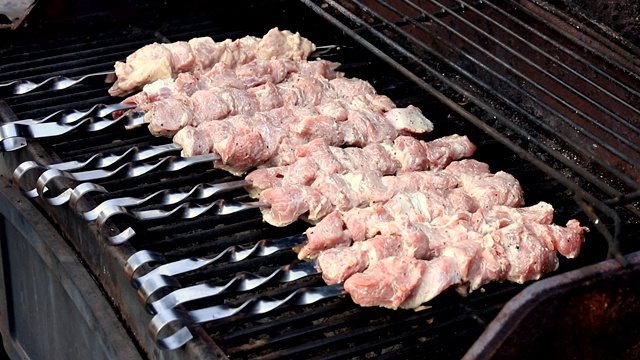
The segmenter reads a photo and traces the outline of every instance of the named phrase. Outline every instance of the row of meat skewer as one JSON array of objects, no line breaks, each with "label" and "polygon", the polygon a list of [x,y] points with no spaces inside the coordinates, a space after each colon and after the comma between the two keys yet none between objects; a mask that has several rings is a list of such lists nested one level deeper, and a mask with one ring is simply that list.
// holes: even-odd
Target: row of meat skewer
[{"label": "row of meat skewer", "polygon": [[426,141],[417,139],[416,135],[426,136],[434,127],[417,106],[398,107],[386,96],[377,94],[369,82],[347,77],[337,70],[339,64],[323,60],[307,60],[316,47],[304,37],[275,28],[261,38],[248,37],[220,42],[202,38],[171,44],[154,44],[143,48],[115,66],[118,80],[109,92],[116,97],[142,90],[122,101],[143,111],[153,135],[171,137],[182,149],[183,156],[217,153],[221,158],[215,165],[247,179],[249,194],[267,206],[262,209],[265,222],[282,227],[302,218],[313,225],[306,231],[307,243],[295,249],[300,259],[316,261],[327,284],[342,283],[355,302],[364,306],[415,308],[451,286],[471,292],[491,281],[511,281],[521,283],[536,279],[558,267],[558,253],[569,258],[578,256],[586,229],[573,219],[563,226],[553,224],[553,206],[544,202],[526,207],[519,181],[505,171],[491,172],[487,164],[470,159],[477,147],[465,136],[452,135]]}]

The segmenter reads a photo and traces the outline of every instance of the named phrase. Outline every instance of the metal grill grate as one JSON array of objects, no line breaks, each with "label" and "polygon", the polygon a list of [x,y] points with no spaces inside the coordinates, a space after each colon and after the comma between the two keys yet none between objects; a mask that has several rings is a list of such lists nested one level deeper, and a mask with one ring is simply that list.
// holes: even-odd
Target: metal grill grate
[{"label": "metal grill grate", "polygon": [[[603,214],[609,218],[600,230],[612,242],[611,253],[616,252],[615,236],[630,240],[630,231],[619,234],[621,223],[637,227],[637,202],[615,208],[623,195],[634,200],[639,188],[632,164],[638,158],[637,142],[615,142],[611,138],[637,136],[639,79],[635,66],[623,49],[607,58],[576,35],[567,37],[560,29],[518,2],[433,2],[304,1],[306,5],[339,28],[322,23],[322,32],[316,28],[318,18],[303,5],[289,3],[288,14],[306,14],[298,19],[276,11],[262,17],[282,28],[292,27],[321,45],[338,44],[342,48],[331,55],[331,60],[342,62],[347,75],[369,80],[380,93],[388,95],[399,105],[416,104],[437,124],[433,137],[455,133],[467,134],[479,147],[475,159],[488,162],[493,170],[509,171],[521,181],[528,203],[544,200],[552,202],[557,210],[556,222],[581,215],[572,195],[594,217]],[[421,358],[426,351],[435,358],[460,358],[502,307],[522,286],[507,284],[491,284],[466,299],[451,291],[428,303],[430,307],[418,312],[355,307],[348,298],[334,298],[303,307],[286,305],[263,315],[240,315],[191,327],[198,338],[174,357],[194,357],[199,346],[208,346],[211,338],[232,358],[342,358],[346,357]],[[127,257],[141,250],[154,251],[164,260],[147,264],[143,271],[155,270],[167,262],[216,256],[230,249],[249,249],[264,240],[276,240],[301,233],[307,225],[300,223],[279,230],[264,225],[256,211],[229,218],[207,214],[191,220],[174,218],[156,221],[113,218],[114,229],[121,230],[131,226],[138,234],[122,247],[110,247],[97,235],[82,237],[74,229],[92,228],[67,209],[44,207],[60,225],[116,303],[131,328],[145,336],[148,319],[141,304],[126,302],[136,294],[119,271]],[[18,55],[7,57],[15,62],[0,80],[82,74],[86,69],[107,70],[115,61],[148,42],[166,39],[174,41],[205,35],[221,38],[242,36],[236,22],[226,27],[215,21],[200,18],[176,21],[163,27],[163,33],[124,31],[100,33],[89,43],[84,37],[58,42],[60,59],[45,50],[25,49],[44,57],[37,71],[25,65]],[[87,200],[87,207],[121,196],[144,196],[159,190],[188,189],[201,182],[222,182],[235,179],[202,163],[179,172],[156,171],[139,178],[98,181],[109,191]],[[168,142],[148,135],[145,129],[127,130],[112,128],[90,137],[70,136],[38,142],[54,160],[83,160],[99,152],[121,153],[132,147]],[[198,270],[173,276],[169,285],[153,298],[180,288],[205,283],[225,283],[244,270],[267,275],[281,266],[296,262],[294,252],[285,250],[264,256],[253,256],[237,263],[226,258]],[[40,117],[61,109],[81,109],[112,100],[105,96],[105,85],[87,85],[59,92],[47,91],[4,99],[21,118]],[[283,297],[297,289],[324,285],[317,275],[282,284],[271,282],[249,292],[231,292],[183,304],[187,311],[218,304],[238,302],[258,296]],[[591,234],[583,253],[576,261],[561,263],[560,272],[601,261],[606,255],[598,234]],[[141,210],[165,208],[159,204],[137,208]],[[594,154],[592,142],[607,150]],[[241,198],[242,190],[226,195]],[[569,136],[581,126],[580,137]]]},{"label": "metal grill grate", "polygon": [[597,224],[593,207],[610,219],[606,221],[612,228],[598,227],[611,243],[610,253],[619,255],[617,241],[621,228],[620,216],[612,207],[626,204],[624,211],[638,216],[639,175],[636,165],[640,159],[638,148],[640,109],[640,98],[637,90],[640,79],[640,69],[632,60],[638,55],[609,42],[613,48],[605,52],[593,38],[602,38],[587,29],[568,31],[561,21],[549,14],[543,18],[537,5],[526,1],[338,1],[316,2],[309,0],[306,4],[412,79],[423,88],[473,123],[568,187]]}]

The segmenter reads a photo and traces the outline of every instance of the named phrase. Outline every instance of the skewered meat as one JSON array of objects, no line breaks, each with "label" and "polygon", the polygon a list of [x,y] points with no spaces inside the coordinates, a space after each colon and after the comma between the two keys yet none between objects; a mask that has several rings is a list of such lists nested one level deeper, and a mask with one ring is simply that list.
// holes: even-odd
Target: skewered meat
[{"label": "skewered meat", "polygon": [[126,104],[136,105],[141,111],[149,111],[151,103],[176,95],[185,96],[190,96],[198,90],[206,90],[217,87],[224,88],[232,88],[245,90],[268,83],[276,84],[282,82],[292,73],[298,73],[303,76],[331,79],[342,76],[344,74],[335,70],[340,64],[324,60],[305,61],[307,60],[294,61],[289,59],[257,59],[234,69],[223,63],[217,63],[209,70],[205,72],[197,71],[190,73],[185,72],[177,74],[175,78],[160,79],[145,85],[140,92],[121,101]]},{"label": "skewered meat", "polygon": [[[350,246],[337,246],[321,252],[317,259],[325,281],[330,284],[343,282],[352,275],[363,271],[380,259],[391,256],[408,256],[420,259],[430,259],[441,255],[450,245],[469,240],[481,241],[482,236],[514,223],[526,224],[532,227],[536,224],[550,225],[553,215],[553,208],[550,204],[542,202],[534,206],[519,208],[496,206],[489,211],[478,210],[474,211],[467,208],[452,209],[435,218],[430,216],[420,217],[424,209],[416,208],[408,209],[407,213],[397,212],[391,207],[384,214],[385,223],[376,223],[369,218],[351,218],[352,223],[360,227],[371,225],[378,227],[375,231],[365,237],[355,238],[350,231],[354,226],[342,230],[343,244],[349,244],[348,233],[355,242]],[[412,198],[419,197],[419,194],[404,194],[398,197]],[[333,231],[341,232],[334,227]]]},{"label": "skewered meat", "polygon": [[[179,118],[191,119],[187,125],[196,126],[204,122],[220,120],[232,115],[252,115],[260,111],[267,111],[277,107],[287,106],[292,107],[309,107],[328,102],[335,102],[334,106],[342,106],[352,123],[374,133],[376,129],[370,122],[379,120],[383,113],[401,128],[406,128],[405,121],[417,121],[416,126],[421,126],[423,117],[416,108],[406,108],[411,113],[405,114],[392,108],[379,109],[380,102],[372,103],[372,99],[389,98],[375,94],[375,89],[365,93],[368,97],[354,93],[354,88],[361,89],[363,83],[370,87],[365,81],[358,79],[336,79],[330,80],[296,74],[286,81],[275,85],[270,82],[251,89],[241,89],[218,87],[198,90],[189,97],[174,93],[171,97],[148,104],[148,111],[145,116],[145,121],[150,123],[149,129],[153,135],[172,136],[182,128],[176,128],[172,119]],[[174,108],[175,97],[185,102],[186,108]],[[365,129],[356,129],[346,134],[361,139],[359,132]],[[390,100],[385,103],[394,106]]]},{"label": "skewered meat", "polygon": [[307,144],[298,146],[295,151],[296,159],[294,163],[285,166],[257,169],[247,175],[245,179],[252,183],[250,190],[253,197],[257,197],[260,191],[268,188],[292,185],[311,185],[319,174],[340,174],[359,171],[372,172],[381,176],[404,172],[442,169],[453,161],[470,156],[474,153],[475,147],[466,136],[454,135],[444,137],[428,142],[422,141],[410,136],[399,136],[395,140],[369,144],[362,148],[353,147],[345,148],[331,146],[323,139],[316,139]]},{"label": "skewered meat", "polygon": [[407,256],[392,256],[378,261],[362,273],[356,273],[345,281],[344,286],[355,302],[363,306],[381,306],[391,308],[414,308],[432,299],[450,286],[461,286],[472,291],[491,281],[509,281],[520,283],[538,279],[544,274],[556,269],[558,265],[557,251],[568,257],[576,257],[584,240],[584,233],[587,229],[581,226],[577,220],[570,220],[565,227],[553,225],[514,223],[494,231],[482,237],[482,241],[472,240],[458,242],[448,246],[438,257],[427,261]]},{"label": "skewered meat", "polygon": [[[263,220],[275,226],[284,226],[291,223],[304,215],[306,220],[312,223],[319,221],[331,212],[338,210],[345,211],[354,208],[368,205],[369,203],[386,201],[396,194],[406,192],[426,191],[441,188],[452,188],[457,186],[458,181],[456,177],[447,173],[427,171],[423,172],[413,172],[379,177],[372,174],[362,173],[332,174],[319,176],[311,186],[295,185],[284,187],[269,188],[260,193],[259,200],[271,206],[263,209]],[[310,193],[319,198],[323,199],[323,204],[329,204],[322,207],[323,212],[315,212],[313,208],[302,199],[295,197],[298,191]]]},{"label": "skewered meat", "polygon": [[[411,192],[451,189],[458,187],[464,190],[465,196],[472,197],[479,207],[490,208],[495,204],[518,206],[522,205],[522,191],[516,179],[508,173],[502,172],[492,174],[484,167],[475,165],[479,162],[472,160],[462,160],[461,163],[469,163],[468,169],[479,172],[460,174],[449,171],[449,167],[442,171],[422,171],[401,173],[394,176],[381,176],[373,172],[358,172],[339,174],[320,174],[311,185],[295,185],[265,189],[259,195],[259,200],[271,206],[262,210],[264,220],[275,226],[287,225],[306,213],[304,212],[289,212],[292,208],[301,211],[305,210],[304,204],[291,205],[291,203],[304,201],[293,196],[292,189],[311,188],[306,192],[316,192],[330,203],[333,211],[345,211],[378,202],[386,202],[397,194]],[[318,222],[327,214],[320,213],[318,218],[309,214],[305,218],[311,222]],[[456,164],[452,169],[463,166]]]},{"label": "skewered meat", "polygon": [[[391,123],[385,115],[393,112],[395,108],[383,114],[362,107],[357,108],[349,106],[349,118],[341,121],[317,113],[314,109],[307,107],[285,107],[257,113],[252,116],[240,115],[221,120],[203,122],[196,127],[186,126],[175,134],[173,141],[181,146],[185,156],[190,156],[214,152],[220,155],[222,159],[217,165],[235,174],[241,174],[257,166],[279,166],[289,164],[296,160],[295,151],[296,147],[317,138],[324,138],[333,146],[347,145],[364,146],[369,143],[375,143],[394,138],[405,133],[404,122],[400,124]],[[414,122],[422,123],[420,132],[431,132],[433,124],[420,113],[416,112]],[[245,150],[237,154],[232,153],[240,146]]]},{"label": "skewered meat", "polygon": [[[510,193],[512,195],[484,198],[487,193],[454,181],[448,188],[439,187],[423,192],[398,193],[383,204],[375,204],[362,208],[355,207],[347,211],[329,214],[306,232],[308,240],[306,244],[299,249],[299,259],[315,258],[319,252],[334,247],[348,245],[352,242],[362,241],[377,235],[402,234],[411,224],[431,222],[439,218],[455,217],[463,213],[475,213],[472,221],[474,225],[473,230],[478,231],[503,221],[508,221],[518,213],[521,218],[532,219],[539,218],[543,221],[550,221],[554,210],[549,207],[535,207],[519,209],[514,213],[508,209],[522,205],[522,194],[518,183],[514,178],[506,176],[498,178],[498,174],[494,175],[482,172],[476,176],[486,176],[485,186],[498,189],[504,193]],[[444,244],[432,240],[431,248],[437,249]],[[488,212],[481,204],[492,207]],[[471,159],[463,162],[477,163]],[[496,213],[499,209],[506,213]],[[454,180],[459,178],[452,176]],[[509,178],[509,182],[503,181]]]},{"label": "skewered meat", "polygon": [[143,86],[157,80],[175,78],[180,72],[187,72],[195,70],[208,71],[217,63],[223,63],[233,68],[256,59],[265,59],[286,58],[294,60],[306,59],[315,49],[315,45],[298,34],[285,30],[281,31],[277,28],[273,28],[261,39],[251,36],[247,36],[233,41],[229,39],[220,42],[216,42],[208,37],[195,38],[187,42],[180,42],[166,45],[155,43],[143,47],[127,57],[125,62],[116,62],[114,66],[117,80],[108,92],[113,96],[122,96],[139,89]]}]

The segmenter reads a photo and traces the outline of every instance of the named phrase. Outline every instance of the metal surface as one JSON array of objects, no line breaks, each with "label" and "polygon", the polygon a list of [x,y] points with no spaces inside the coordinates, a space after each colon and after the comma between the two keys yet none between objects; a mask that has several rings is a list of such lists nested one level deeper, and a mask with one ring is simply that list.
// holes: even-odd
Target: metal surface
[{"label": "metal surface", "polygon": [[[14,171],[12,175],[12,181],[15,186],[21,188],[22,179],[26,176],[35,176],[30,172],[38,172],[38,175],[47,170],[54,169],[65,172],[77,171],[91,169],[102,169],[114,166],[119,166],[128,162],[150,160],[154,158],[169,153],[179,151],[180,147],[173,144],[165,144],[167,145],[136,147],[130,148],[120,155],[100,153],[94,155],[88,159],[83,161],[72,161],[53,164],[49,165],[45,165],[32,161],[26,161],[19,165]],[[72,192],[70,201],[75,202],[84,194],[84,191],[101,191],[100,188],[92,187],[90,183],[86,183],[87,185],[81,184]],[[31,198],[38,196],[38,189],[34,187],[31,189],[23,189],[24,195]],[[43,188],[40,192],[45,193],[46,189]]]},{"label": "metal surface", "polygon": [[0,127],[0,151],[14,151],[27,145],[26,139],[37,139],[42,138],[57,137],[74,131],[93,132],[101,131],[109,127],[113,127],[119,125],[130,127],[139,126],[145,123],[142,113],[134,112],[128,112],[114,119],[93,116],[81,118],[71,122],[44,122],[30,123],[23,121],[12,122],[4,124]]},{"label": "metal surface", "polygon": [[[241,202],[223,199],[218,199],[214,201],[206,204],[200,204],[192,202],[185,202],[170,209],[166,210],[161,209],[141,210],[129,210],[120,206],[112,207],[108,207],[101,211],[96,220],[96,225],[99,229],[109,222],[111,217],[118,215],[125,215],[141,221],[163,219],[171,217],[179,219],[190,219],[198,217],[206,213],[215,216],[225,216],[262,208],[270,206],[267,204],[253,201],[249,202]],[[106,237],[110,243],[116,245],[130,240],[136,233],[133,228],[129,227],[113,235]]]},{"label": "metal surface", "polygon": [[103,72],[85,75],[77,78],[70,78],[62,76],[57,76],[49,78],[41,82],[37,83],[27,80],[18,80],[2,83],[0,83],[0,97],[6,97],[10,95],[18,95],[28,93],[32,91],[43,90],[62,90],[81,83],[91,82],[108,83],[113,83],[117,77],[113,71],[106,71],[108,72]]},{"label": "metal surface", "polygon": [[[186,334],[186,325],[201,323],[218,320],[233,316],[241,312],[248,315],[264,314],[286,304],[297,305],[309,305],[321,300],[345,294],[342,284],[312,288],[301,288],[297,289],[282,299],[276,299],[269,297],[252,298],[236,306],[220,305],[184,312],[171,309],[165,309],[154,316],[151,322],[149,331],[160,347],[170,350],[176,349],[187,343],[192,338]],[[179,330],[163,338],[161,332],[172,323],[185,324]]]},{"label": "metal surface", "polygon": [[[306,235],[297,235],[286,238],[271,240],[260,240],[252,248],[244,249],[236,245],[228,247],[221,252],[210,256],[204,257],[181,259],[168,263],[162,254],[143,250],[137,252],[128,259],[124,270],[137,289],[139,298],[146,304],[150,297],[166,286],[174,286],[169,281],[163,280],[178,275],[197,270],[217,262],[239,262],[251,257],[267,256],[279,251],[286,250],[306,243]],[[150,262],[164,263],[142,275],[138,270]]]},{"label": "metal surface", "polygon": [[271,281],[282,282],[289,282],[320,273],[315,262],[303,262],[290,265],[285,265],[265,276],[252,273],[240,273],[230,280],[224,283],[216,285],[211,282],[207,282],[179,289],[147,304],[149,311],[154,314],[170,310],[190,301],[195,301],[218,295],[226,291],[247,291],[252,290]]},{"label": "metal surface", "polygon": [[[4,178],[0,176],[0,268],[3,275],[0,279],[1,288],[12,290],[0,292],[0,311],[1,327],[5,349],[11,358],[47,358],[140,359],[146,358],[129,339],[128,329],[120,321],[118,312],[103,295],[102,290],[78,260],[73,251],[37,208],[23,198]],[[38,327],[31,327],[36,322]]]},{"label": "metal surface", "polygon": [[[88,221],[94,221],[100,216],[107,213],[113,214],[117,213],[118,209],[125,209],[128,207],[144,205],[146,203],[152,203],[160,205],[170,205],[179,203],[188,199],[194,200],[203,199],[208,199],[225,191],[242,188],[251,184],[244,180],[238,180],[224,183],[212,183],[198,184],[188,191],[182,191],[170,189],[166,190],[160,190],[142,198],[136,197],[128,197],[109,199],[90,210],[82,212],[83,218]],[[83,183],[75,188],[69,201],[70,208],[75,208],[79,200],[86,194],[100,192],[108,192],[105,188],[92,183]]]},{"label": "metal surface", "polygon": [[640,350],[636,347],[640,339],[640,331],[636,325],[640,316],[640,251],[626,256],[628,266],[622,267],[618,262],[611,260],[570,272],[533,284],[512,299],[500,312],[489,329],[478,339],[462,359],[538,359],[542,357],[555,359],[578,358],[590,359],[605,358],[631,359],[640,356]]},{"label": "metal surface", "polygon": [[[619,255],[637,247],[632,241],[638,228],[636,188],[624,164],[634,160],[637,142],[594,140],[602,130],[591,119],[607,119],[603,135],[633,138],[637,105],[636,72],[619,50],[603,59],[592,36],[565,38],[555,18],[528,2],[434,2],[393,2],[307,1],[258,10],[248,7],[239,12],[209,14],[203,19],[184,21],[174,11],[167,26],[149,31],[141,24],[116,40],[112,33],[98,33],[89,45],[83,37],[76,38],[74,56],[51,56],[52,67],[41,72],[69,73],[109,66],[140,46],[153,41],[176,41],[209,34],[222,38],[261,33],[274,25],[295,30],[332,50],[322,56],[341,62],[348,75],[370,80],[380,93],[387,94],[401,106],[413,103],[428,111],[437,128],[433,136],[455,133],[468,134],[479,146],[475,158],[489,163],[492,169],[509,171],[521,180],[528,202],[550,199],[556,209],[556,222],[576,217],[594,229],[589,235],[582,255],[576,260],[561,262],[559,273],[600,262],[608,253]],[[289,246],[300,244],[307,225],[298,223],[277,230],[264,224],[258,211],[227,217],[204,213],[197,218],[113,219],[112,232],[135,227],[137,235],[118,247],[109,245],[104,234],[82,216],[111,200],[150,197],[149,202],[129,206],[127,212],[160,209],[167,189],[189,194],[195,185],[239,180],[201,163],[173,172],[159,166],[135,177],[117,175],[78,185],[72,177],[54,176],[39,186],[44,198],[32,199],[68,239],[133,333],[132,340],[148,358],[262,357],[267,358],[369,358],[420,358],[425,352],[436,358],[461,358],[511,297],[526,286],[493,283],[465,298],[453,292],[444,293],[418,312],[357,307],[335,287],[331,296],[311,305],[291,306],[306,296],[303,289],[325,290],[321,277],[315,274],[280,284],[269,281],[243,292],[223,291],[188,300],[179,295],[204,283],[231,284],[239,272],[270,274],[297,261]],[[81,164],[99,154],[124,154],[134,147],[166,145],[168,140],[154,138],[142,129],[126,129],[117,124],[82,138],[76,131],[61,135],[60,139],[40,139],[15,152],[3,154],[5,176],[26,160],[49,166],[60,163]],[[66,109],[88,109],[97,104],[110,102],[104,86],[80,84],[64,90],[44,90],[6,98],[6,102],[21,119],[38,118]],[[177,308],[152,322],[152,336],[147,336],[150,319],[144,305],[173,294]],[[51,206],[45,199],[77,190],[72,206]],[[19,183],[24,190],[38,188],[39,171],[29,169]],[[99,51],[104,55],[98,60],[75,61],[75,57]],[[583,137],[566,136],[565,120],[581,120],[569,130]],[[0,106],[5,122],[18,119]],[[243,14],[242,31],[238,31],[238,22],[230,14]],[[19,79],[27,70],[13,70],[9,75]],[[167,349],[186,343],[174,351],[159,350],[155,340]],[[580,71],[571,71],[570,60],[577,59]],[[293,242],[283,249],[279,239],[289,237]],[[533,33],[537,41],[521,42]],[[224,196],[234,200],[242,191]],[[598,160],[587,162],[585,152]],[[529,61],[521,53],[536,55]],[[592,143],[604,149],[591,150]],[[480,27],[489,23],[491,31]]]}]

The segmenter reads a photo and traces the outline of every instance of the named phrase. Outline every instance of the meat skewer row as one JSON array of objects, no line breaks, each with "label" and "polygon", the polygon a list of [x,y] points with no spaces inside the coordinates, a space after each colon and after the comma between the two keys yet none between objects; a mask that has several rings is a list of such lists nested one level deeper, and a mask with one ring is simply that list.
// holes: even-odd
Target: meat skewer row
[{"label": "meat skewer row", "polygon": [[[408,209],[408,214],[396,213],[393,220],[386,223],[383,230],[371,237],[355,241],[349,246],[342,245],[322,251],[317,257],[318,266],[322,271],[324,280],[329,284],[341,283],[354,274],[365,270],[381,259],[392,256],[407,256],[425,260],[440,256],[450,245],[469,240],[481,241],[482,236],[514,223],[551,225],[554,210],[550,204],[542,202],[530,207],[516,208],[498,205],[487,211],[473,207],[473,201],[435,217],[421,216],[423,208],[419,206]],[[421,197],[422,193],[411,193],[395,197],[389,203],[406,202]],[[561,248],[561,252],[570,253],[569,249]],[[396,204],[390,204],[392,209]]]},{"label": "meat skewer row", "polygon": [[376,94],[375,90],[368,82],[359,79],[337,78],[331,80],[295,74],[290,78],[279,84],[268,83],[249,89],[238,89],[231,87],[215,87],[195,91],[190,97],[178,94],[149,104],[144,120],[150,124],[149,129],[152,134],[159,136],[172,136],[181,129],[187,126],[197,126],[205,122],[219,120],[235,115],[253,115],[261,111],[266,111],[282,107],[313,107],[321,114],[331,116],[341,121],[345,120],[349,115],[349,109],[366,110],[380,117],[390,110],[394,109],[395,105],[388,97]]},{"label": "meat skewer row", "polygon": [[[459,243],[449,248],[446,254],[429,261],[400,256],[388,257],[378,262],[363,273],[356,274],[345,282],[344,287],[336,285],[317,288],[313,296],[306,297],[312,302],[317,300],[340,295],[345,291],[350,294],[354,302],[363,306],[381,306],[393,309],[402,308],[415,309],[451,286],[460,285],[458,289],[465,287],[473,291],[489,281],[506,281],[523,282],[539,278],[542,274],[555,270],[558,265],[556,252],[553,248],[555,243],[566,241],[582,244],[584,230],[577,221],[573,220],[568,223],[566,228],[550,229],[551,225],[540,225],[536,230],[530,230],[521,224],[510,225],[484,237],[485,241],[481,243],[473,240]],[[235,314],[246,308],[253,309],[252,314],[260,313],[261,308],[248,306],[255,302],[255,298],[247,301],[236,307],[230,308],[225,304],[198,309],[198,317],[194,311],[185,317],[184,312],[177,312],[172,309],[166,309],[154,317],[152,333],[159,334],[171,322],[202,322],[220,319]],[[308,293],[309,289],[298,289],[283,299],[263,298],[257,299],[262,303],[268,303],[267,310],[275,308],[294,300],[300,303],[298,295],[302,292]],[[184,344],[175,334],[163,339],[173,341],[167,348],[176,348]],[[547,237],[528,240],[541,234]],[[515,246],[519,248],[514,252],[510,250]]]},{"label": "meat skewer row", "polygon": [[281,31],[277,28],[273,28],[262,38],[248,36],[235,40],[227,39],[218,43],[209,37],[194,38],[187,42],[182,41],[166,44],[155,43],[142,47],[127,57],[125,62],[116,62],[114,66],[117,79],[108,92],[113,96],[122,96],[139,89],[143,86],[159,79],[166,79],[175,78],[177,74],[196,70],[207,71],[217,63],[223,63],[233,68],[256,59],[264,59],[287,58],[294,60],[306,59],[316,48],[315,44],[297,34],[286,30]]},{"label": "meat skewer row", "polygon": [[[458,216],[460,212],[477,212],[477,217],[483,214],[478,210],[491,211],[497,206],[517,207],[523,204],[522,191],[516,179],[505,173],[490,174],[487,164],[472,160],[462,160],[451,163],[443,172],[454,179],[447,187],[440,187],[421,192],[415,192],[410,195],[399,193],[384,203],[373,204],[367,207],[356,207],[346,211],[334,211],[327,215],[314,226],[306,231],[308,242],[299,249],[299,259],[315,258],[320,251],[349,244],[379,235],[399,234],[410,227],[410,223],[424,223],[443,216]],[[539,217],[544,218],[550,216],[543,212]],[[415,233],[415,229],[405,235],[410,236]],[[481,217],[473,220],[482,223]],[[431,247],[437,247],[434,242]]]},{"label": "meat skewer row", "polygon": [[[403,242],[400,235],[377,236],[369,240],[357,243],[348,248],[332,249],[324,253],[315,261],[277,268],[269,275],[246,274],[252,279],[242,289],[248,290],[275,279],[284,282],[292,281],[302,277],[321,273],[328,284],[342,283],[356,272],[361,272],[369,266],[374,266],[377,261],[393,256],[404,256],[417,258],[419,252],[415,249],[427,248],[431,238],[424,241],[422,245],[411,242]],[[477,226],[469,221],[475,214],[468,214],[463,218],[451,220],[446,217],[437,220],[439,224],[447,224],[446,226],[431,224],[440,228],[452,228],[452,233],[459,233],[457,241],[450,241],[445,250],[470,240],[481,242],[483,236],[513,224],[522,224],[536,233],[544,233],[544,228],[540,229],[539,225],[547,225],[552,232],[560,233],[567,230],[551,224],[553,209],[550,204],[541,203],[528,208],[495,207],[480,217],[492,220],[474,230]],[[215,283],[200,284],[184,288],[148,305],[153,309],[169,309],[186,302],[216,295],[227,289],[229,284],[244,281],[234,277],[225,283]],[[159,273],[169,271],[175,275],[205,266],[216,259],[199,259],[195,261],[187,259],[181,261],[181,265],[173,264],[170,270],[160,268],[137,279],[136,283],[141,285],[139,289],[141,297],[145,302],[160,289],[171,285],[160,281],[152,281],[150,277],[157,277]],[[570,247],[559,249],[560,253],[575,257],[580,246],[580,238],[576,237],[567,241],[561,241],[556,245],[565,244]],[[287,248],[300,243],[302,237],[295,237],[276,240],[270,247],[274,250]],[[179,296],[179,293],[191,293],[198,288],[197,295]],[[443,237],[452,238],[447,233],[442,232]],[[242,251],[249,254],[257,249]],[[238,254],[240,260],[246,256]],[[328,258],[323,256],[332,253]],[[422,255],[428,251],[421,251]],[[345,270],[347,275],[341,274]],[[267,245],[255,245],[259,247]]]},{"label": "meat skewer row", "polygon": [[206,72],[196,71],[192,73],[180,73],[174,78],[157,80],[144,86],[141,91],[124,99],[122,103],[136,106],[143,111],[149,111],[151,103],[167,98],[178,96],[185,96],[189,97],[199,90],[205,90],[217,87],[245,90],[268,83],[276,84],[285,81],[290,74],[297,73],[304,76],[332,79],[345,76],[342,72],[336,71],[339,63],[323,60],[315,60],[311,61],[303,60],[296,61],[288,59],[257,59],[233,69],[224,63],[218,63]]},{"label": "meat skewer row", "polygon": [[346,119],[340,120],[330,116],[319,114],[314,108],[284,107],[257,113],[252,116],[240,115],[221,120],[203,122],[196,127],[186,126],[174,135],[173,142],[181,146],[183,156],[191,156],[212,153],[217,153],[222,158],[215,165],[236,175],[240,175],[257,166],[280,166],[290,164],[296,160],[295,151],[297,146],[307,143],[314,139],[323,138],[332,146],[365,146],[370,143],[376,143],[395,138],[401,135],[427,133],[433,130],[433,124],[423,116],[419,109],[410,105],[406,108],[392,109],[384,114],[365,108],[349,107]]},{"label": "meat skewer row", "polygon": [[[497,204],[516,206],[522,206],[522,190],[517,180],[511,175],[505,172],[489,173],[487,165],[470,159],[453,162],[442,171],[418,171],[386,176],[363,172],[321,175],[310,186],[298,185],[265,189],[259,194],[259,201],[270,206],[262,210],[264,220],[275,226],[283,226],[289,224],[304,215],[306,220],[312,223],[316,223],[335,211],[345,211],[387,201],[397,194],[411,192],[423,192],[461,187],[466,195],[476,200],[481,208],[489,208]],[[316,245],[312,233],[308,247],[309,251],[326,249],[323,240]],[[466,173],[458,173],[456,168],[467,168]]]},{"label": "meat skewer row", "polygon": [[480,239],[473,239],[457,242],[446,247],[439,256],[429,260],[422,260],[407,256],[394,256],[385,258],[377,262],[361,273],[356,273],[345,281],[344,288],[351,296],[354,302],[362,306],[380,306],[393,309],[402,308],[412,309],[418,307],[452,286],[457,286],[457,290],[462,293],[476,290],[491,281],[508,281],[520,283],[538,279],[543,275],[558,268],[558,252],[569,258],[577,256],[584,241],[584,232],[589,230],[581,226],[577,220],[570,220],[565,227],[533,223],[513,223],[485,235]]},{"label": "meat skewer row", "polygon": [[466,136],[450,135],[427,142],[408,136],[400,136],[395,139],[366,145],[362,148],[354,147],[347,148],[331,146],[323,139],[316,139],[307,144],[300,145],[295,150],[296,161],[291,164],[284,166],[257,169],[248,174],[245,179],[252,183],[251,192],[253,197],[257,197],[261,190],[274,187],[285,187],[291,185],[311,185],[320,174],[340,174],[359,171],[372,172],[382,176],[405,172],[443,169],[453,161],[472,156],[476,148]]}]

